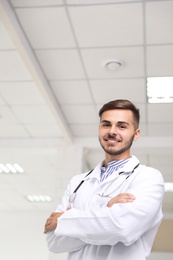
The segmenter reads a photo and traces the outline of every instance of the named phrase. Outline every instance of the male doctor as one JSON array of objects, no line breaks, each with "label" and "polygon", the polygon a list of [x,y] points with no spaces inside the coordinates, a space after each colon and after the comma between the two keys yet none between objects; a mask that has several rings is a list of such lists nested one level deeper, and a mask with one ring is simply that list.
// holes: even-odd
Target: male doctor
[{"label": "male doctor", "polygon": [[47,235],[47,242],[49,250],[55,253],[68,252],[68,260],[145,260],[150,253],[155,236],[162,219],[162,203],[164,192],[164,183],[161,173],[156,169],[142,165],[136,157],[131,155],[130,150],[132,143],[138,139],[140,133],[139,126],[139,110],[128,100],[119,99],[106,103],[99,111],[100,120],[99,131],[99,140],[102,147],[105,152],[105,159],[90,172],[73,177],[67,188],[60,204],[57,208],[55,212],[50,215],[46,222],[44,231]]}]

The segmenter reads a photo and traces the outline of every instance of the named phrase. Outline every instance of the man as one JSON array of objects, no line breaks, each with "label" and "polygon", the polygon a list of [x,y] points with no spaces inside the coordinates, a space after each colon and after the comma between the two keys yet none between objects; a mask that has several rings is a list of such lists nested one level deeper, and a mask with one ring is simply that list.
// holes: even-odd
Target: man
[{"label": "man", "polygon": [[81,174],[72,178],[71,182],[68,186],[61,203],[56,210],[47,220],[45,226],[45,233],[47,233],[47,241],[49,250],[56,253],[65,252],[69,252],[68,260],[145,260],[150,253],[153,242],[162,218],[162,203],[164,192],[164,183],[161,173],[157,170],[140,164],[138,159],[130,154],[130,149],[133,142],[137,140],[140,134],[139,125],[139,110],[129,101],[120,99],[105,104],[100,110],[99,140],[102,147],[105,152],[105,158],[103,162],[98,165],[88,174]]}]

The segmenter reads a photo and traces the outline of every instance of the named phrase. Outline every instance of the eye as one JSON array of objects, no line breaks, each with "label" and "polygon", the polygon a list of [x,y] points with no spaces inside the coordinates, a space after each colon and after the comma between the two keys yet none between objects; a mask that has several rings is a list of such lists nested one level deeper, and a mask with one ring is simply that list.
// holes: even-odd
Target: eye
[{"label": "eye", "polygon": [[126,129],[128,127],[125,125],[119,125],[119,128],[122,129]]},{"label": "eye", "polygon": [[109,127],[110,125],[106,123],[102,125],[104,126],[102,127]]},{"label": "eye", "polygon": [[105,128],[106,128],[110,127],[110,123],[108,122],[105,122],[101,123],[101,126]]}]

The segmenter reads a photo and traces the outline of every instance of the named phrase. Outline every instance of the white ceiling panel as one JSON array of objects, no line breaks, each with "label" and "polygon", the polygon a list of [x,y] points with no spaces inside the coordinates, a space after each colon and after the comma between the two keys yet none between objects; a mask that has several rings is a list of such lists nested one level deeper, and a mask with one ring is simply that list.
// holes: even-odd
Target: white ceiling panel
[{"label": "white ceiling panel", "polygon": [[[162,136],[172,136],[173,134],[173,123],[165,123],[161,122],[163,123],[148,124],[148,134],[151,136],[157,136],[155,135]],[[169,121],[173,121],[172,117]],[[173,114],[173,108],[172,110],[172,116]]]},{"label": "white ceiling panel", "polygon": [[26,125],[25,127],[31,135],[33,137],[62,137],[62,134],[60,130],[57,125],[53,125],[47,124],[49,125]]},{"label": "white ceiling panel", "polygon": [[4,99],[0,96],[0,105],[7,105]]},{"label": "white ceiling panel", "polygon": [[3,125],[10,124],[19,123],[19,122],[17,118],[10,108],[6,106],[0,106],[0,124],[5,124]]},{"label": "white ceiling panel", "polygon": [[16,7],[30,7],[45,6],[52,6],[60,4],[63,4],[63,0],[11,0],[12,4]]},{"label": "white ceiling panel", "polygon": [[160,166],[157,165],[158,169],[162,172],[164,179],[165,182],[172,182],[172,166],[166,166],[168,165]]},{"label": "white ceiling panel", "polygon": [[173,155],[173,151],[170,155],[170,153],[165,154],[164,155],[160,149],[160,154],[151,154],[150,157],[150,164],[153,165],[161,165],[161,166],[163,165],[163,161],[164,161],[164,165],[167,166],[173,166],[173,159],[172,161]]},{"label": "white ceiling panel", "polygon": [[34,104],[45,104],[45,103],[34,82],[5,82],[1,83],[0,81],[0,94],[8,104],[15,105],[23,105],[25,104],[29,105]]},{"label": "white ceiling panel", "polygon": [[136,102],[141,103],[139,102],[145,103],[146,99],[145,97],[146,95],[146,88],[145,84],[144,79],[122,79],[124,80],[119,79],[113,80],[91,80],[90,83],[95,102],[98,103],[103,104],[109,101],[116,99],[128,99],[132,101],[132,102]]},{"label": "white ceiling panel", "polygon": [[84,74],[77,50],[45,50],[43,51],[36,51],[36,54],[43,69],[46,75],[49,80],[68,79],[79,79],[84,78]]},{"label": "white ceiling panel", "polygon": [[67,4],[71,5],[70,4],[76,5],[74,4],[79,5],[94,4],[106,4],[115,3],[130,2],[140,2],[140,0],[81,0],[83,1],[79,0],[66,0]]},{"label": "white ceiling panel", "polygon": [[148,104],[148,119],[149,123],[166,123],[173,122],[173,104]]},{"label": "white ceiling panel", "polygon": [[24,138],[30,137],[30,135],[23,126],[19,125],[12,124],[11,126],[11,124],[7,126],[3,125],[0,126],[0,138],[22,138],[26,137]]},{"label": "white ceiling panel", "polygon": [[[86,70],[88,75],[91,79],[100,78],[100,79],[107,78],[118,78],[136,77],[140,77],[144,76],[144,64],[143,49],[142,47],[138,47],[134,48],[133,47],[129,48],[118,48],[96,49],[86,49],[81,51]],[[119,70],[115,71],[110,71],[106,69],[104,65],[105,61],[109,60],[114,59],[122,61],[124,65]]]},{"label": "white ceiling panel", "polygon": [[62,108],[65,115],[70,125],[71,124],[87,124],[85,123],[91,124],[95,123],[94,124],[98,122],[98,117],[93,105],[77,105],[73,106],[69,105],[68,106],[62,105]]},{"label": "white ceiling panel", "polygon": [[[142,120],[140,120],[140,126],[139,124],[140,132],[140,137],[147,136],[148,134],[147,128],[147,124],[145,123],[141,123]],[[143,119],[143,121],[144,121],[144,120]]]},{"label": "white ceiling panel", "polygon": [[[0,173],[1,181],[1,187],[0,185],[1,189],[1,195],[4,195],[2,197],[6,195],[7,193],[9,197],[11,186],[10,188],[9,181],[8,183],[6,176],[7,178],[7,174],[3,173]],[[12,174],[10,174],[10,178],[13,178]]]},{"label": "white ceiling panel", "polygon": [[56,8],[55,6],[51,8],[37,8],[35,9],[31,8],[21,9],[17,9],[17,14],[31,44],[34,49],[51,48],[60,48],[75,47],[75,43],[71,29],[67,17],[65,10],[62,8]]},{"label": "white ceiling panel", "polygon": [[148,76],[169,76],[173,75],[173,45],[167,45],[163,46],[148,46],[147,49],[147,72]]},{"label": "white ceiling panel", "polygon": [[146,3],[146,30],[147,44],[156,44],[161,43],[159,44],[169,43],[173,44],[173,1],[159,1],[155,2],[151,1]]},{"label": "white ceiling panel", "polygon": [[5,52],[0,51],[0,77],[1,81],[10,81],[15,80],[13,81],[24,80],[32,80],[31,76],[28,71],[23,62],[20,56],[17,52],[18,51],[3,51]]},{"label": "white ceiling panel", "polygon": [[10,38],[8,33],[4,27],[4,26],[0,20],[0,50],[4,50],[15,49],[15,47]]},{"label": "white ceiling panel", "polygon": [[55,120],[47,107],[43,105],[31,105],[33,106],[27,105],[29,106],[12,106],[12,108],[17,117],[19,118],[22,123],[29,124],[49,124],[54,124],[56,123]]},{"label": "white ceiling panel", "polygon": [[143,123],[141,124],[146,123],[147,123],[147,105],[144,103],[138,103],[138,101],[136,98],[136,102],[133,103],[137,106],[135,107],[138,107],[140,111],[140,123]]},{"label": "white ceiling panel", "polygon": [[83,80],[78,80],[80,81],[61,81],[51,82],[51,85],[55,95],[57,99],[60,104],[70,104],[68,105],[74,104],[72,105],[79,104],[91,104],[92,102],[91,94],[90,93],[87,82]]},{"label": "white ceiling panel", "polygon": [[[5,212],[11,210],[11,205],[8,205],[6,200],[5,202],[3,199],[3,198],[4,197],[0,198],[0,207],[3,212]],[[10,190],[10,192],[11,192],[11,191]]]},{"label": "white ceiling panel", "polygon": [[[140,3],[121,5],[123,4],[110,5],[106,5],[82,7],[73,7],[69,8],[71,18],[74,29],[78,42],[81,47],[102,46],[109,46],[130,45],[134,45],[143,44],[143,35],[142,4]],[[122,19],[125,17],[127,19]]]},{"label": "white ceiling panel", "polygon": [[98,134],[98,124],[92,125],[93,124],[88,124],[84,125],[86,124],[81,125],[75,124],[77,125],[70,125],[71,128],[74,134],[74,136],[85,137],[96,137]]}]

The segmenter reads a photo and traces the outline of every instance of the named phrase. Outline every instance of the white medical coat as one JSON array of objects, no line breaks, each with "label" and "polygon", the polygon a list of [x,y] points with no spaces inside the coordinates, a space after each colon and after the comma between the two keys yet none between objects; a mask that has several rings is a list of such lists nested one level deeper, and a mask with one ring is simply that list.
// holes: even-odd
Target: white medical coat
[{"label": "white medical coat", "polygon": [[[73,177],[64,194],[61,204],[57,207],[56,212],[65,212],[58,220],[57,228],[53,231],[47,233],[47,242],[49,250],[55,253],[69,252],[68,260],[144,260],[150,253],[155,236],[162,218],[162,203],[164,192],[164,182],[161,173],[157,170],[140,164],[130,176],[130,174],[139,162],[133,155],[125,165],[102,182],[100,182],[100,170],[101,164],[97,165],[91,174],[85,178],[86,174],[81,174]],[[121,193],[133,193],[136,198],[134,202],[130,202],[123,204],[118,203],[109,208],[105,206],[110,199]],[[85,181],[79,189],[71,209],[67,211],[66,210],[69,205],[69,200],[70,196],[83,178]],[[97,194],[103,194],[103,197]]]}]

